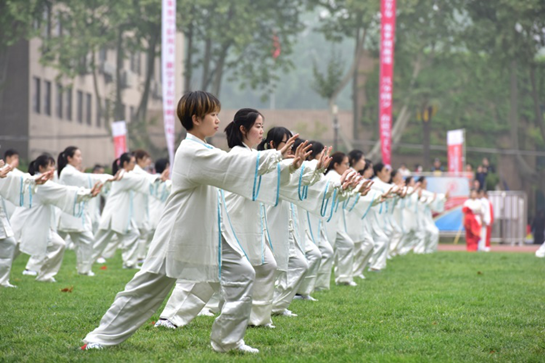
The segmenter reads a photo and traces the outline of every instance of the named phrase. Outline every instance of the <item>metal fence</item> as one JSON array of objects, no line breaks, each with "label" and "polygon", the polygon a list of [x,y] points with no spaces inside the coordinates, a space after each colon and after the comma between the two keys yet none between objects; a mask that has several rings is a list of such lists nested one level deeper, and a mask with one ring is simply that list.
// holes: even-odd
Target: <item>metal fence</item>
[{"label": "metal fence", "polygon": [[525,192],[521,191],[489,191],[488,193],[490,202],[492,203],[494,212],[494,222],[492,228],[491,242],[515,245],[523,245],[526,235],[527,213],[527,196]]}]

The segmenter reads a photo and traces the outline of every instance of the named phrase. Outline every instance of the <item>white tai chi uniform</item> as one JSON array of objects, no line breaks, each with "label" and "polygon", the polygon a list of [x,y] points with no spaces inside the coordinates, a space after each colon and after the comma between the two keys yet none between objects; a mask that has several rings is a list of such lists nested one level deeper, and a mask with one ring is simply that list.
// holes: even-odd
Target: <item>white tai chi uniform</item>
[{"label": "white tai chi uniform", "polygon": [[24,204],[26,208],[17,208],[12,217],[11,222],[16,239],[20,244],[19,250],[32,256],[34,270],[38,272],[37,281],[53,281],[61,266],[65,248],[65,242],[56,232],[57,223],[55,217],[55,207],[65,212],[81,218],[85,202],[91,198],[90,189],[63,185],[48,180],[45,184],[36,186],[35,193],[30,194]]},{"label": "white tai chi uniform", "polygon": [[[367,217],[374,244],[373,254],[370,260],[370,270],[379,271],[386,267],[387,256],[389,249],[389,244],[392,233],[392,228],[389,220],[391,216],[389,212],[391,209],[396,197],[394,197],[374,206],[372,206]],[[373,178],[374,183],[371,188],[382,194],[391,189],[392,185],[382,181],[377,177]]]},{"label": "white tai chi uniform", "polygon": [[[144,258],[147,252],[149,246],[147,242],[151,242],[149,235],[151,231],[150,214],[150,201],[151,187],[146,192],[135,192],[133,195],[133,218],[139,234],[137,255],[140,260]],[[137,163],[132,171],[136,175],[140,175],[144,177],[148,177],[151,175],[144,170],[143,170]],[[154,176],[158,179],[157,175]]]},{"label": "white tai chi uniform", "polygon": [[[95,243],[93,247],[93,263],[99,257],[104,254],[104,251],[115,235],[117,238],[117,244],[121,244],[123,251],[123,268],[135,268],[137,263],[137,259],[139,231],[133,217],[134,210],[133,197],[135,193],[148,193],[153,183],[157,181],[157,177],[150,174],[144,175],[140,175],[129,172],[124,174],[122,179],[113,183],[104,209],[102,214],[98,232],[95,236]],[[116,248],[112,248],[114,252]]]},{"label": "white tai chi uniform", "polygon": [[[289,180],[288,168],[278,163],[275,168],[266,170],[267,174],[259,176],[255,172],[252,193],[250,198],[229,192],[224,192],[225,204],[227,212],[226,224],[228,227],[223,230],[226,239],[239,245],[254,268],[256,275],[254,285],[252,307],[249,321],[249,325],[256,326],[264,326],[272,323],[271,314],[274,286],[277,264],[271,250],[266,232],[264,209],[260,202],[275,205],[278,201],[282,170],[285,170],[285,179]],[[179,281],[160,318],[169,321],[178,327],[188,324],[208,301],[202,299],[186,298],[195,286],[194,282]],[[234,146],[229,153],[248,157],[254,154],[259,162],[262,153],[247,147]],[[212,310],[217,311],[216,306],[209,306]],[[216,303],[221,305],[221,295]]]},{"label": "white tai chi uniform", "polygon": [[[92,265],[94,261],[92,260],[93,254],[94,237],[92,231],[92,211],[89,207],[88,203],[83,203],[81,217],[75,217],[71,214],[63,213],[61,214],[58,226],[58,234],[64,239],[68,234],[74,243],[77,257],[77,271],[81,274],[88,274],[91,270]],[[59,180],[60,184],[79,187],[92,188],[96,182],[104,183],[113,176],[106,174],[97,174],[83,173],[68,163],[62,170]],[[96,201],[100,198],[92,198],[92,201]]]},{"label": "white tai chi uniform", "polygon": [[489,224],[490,226],[491,220],[490,207],[490,203],[487,198],[483,198],[485,197],[479,199],[482,205],[482,218],[481,233],[481,237],[478,244],[478,251],[488,251],[488,247],[487,249],[486,244],[488,229]]},{"label": "white tai chi uniform", "polygon": [[7,287],[12,287],[9,281],[10,273],[12,264],[15,254],[18,254],[18,248],[9,219],[6,206],[8,203],[12,205],[20,205],[24,200],[24,193],[28,192],[32,193],[32,187],[33,179],[29,174],[15,173],[12,171],[4,178],[0,178],[0,286]]},{"label": "white tai chi uniform", "polygon": [[418,254],[429,253],[435,252],[437,249],[439,237],[439,230],[436,226],[432,215],[432,211],[440,212],[444,210],[445,196],[444,194],[436,194],[424,190],[420,199],[420,205],[419,207],[421,212],[418,217],[419,228],[417,243],[414,248],[414,252]]},{"label": "white tai chi uniform", "polygon": [[541,258],[545,258],[545,241],[535,253],[536,257]]},{"label": "white tai chi uniform", "polygon": [[275,168],[282,154],[274,150],[263,152],[258,163],[256,155],[242,155],[225,152],[205,143],[189,133],[177,150],[172,173],[172,191],[160,220],[143,267],[127,285],[125,291],[118,294],[113,304],[103,318],[99,327],[85,337],[84,341],[109,345],[119,344],[131,336],[157,310],[177,281],[193,282],[193,287],[179,298],[209,300],[214,288],[220,288],[222,300],[221,314],[216,318],[212,327],[211,344],[215,350],[228,351],[244,344],[243,340],[251,310],[252,292],[255,271],[236,242],[222,238],[222,231],[225,227],[225,210],[221,196],[220,188],[251,198],[251,189],[255,173],[261,174]]},{"label": "white tai chi uniform", "polygon": [[418,226],[417,218],[419,218],[418,213],[418,194],[412,187],[408,187],[408,195],[400,202],[402,217],[401,215],[402,226],[404,233],[404,235],[397,249],[399,255],[405,255],[413,249],[416,241],[416,234]]}]

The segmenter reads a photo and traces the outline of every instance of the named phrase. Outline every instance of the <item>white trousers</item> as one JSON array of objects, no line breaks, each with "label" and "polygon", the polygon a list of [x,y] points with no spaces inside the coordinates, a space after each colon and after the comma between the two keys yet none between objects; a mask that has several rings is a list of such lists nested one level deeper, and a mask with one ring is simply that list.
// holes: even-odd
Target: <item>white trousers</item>
[{"label": "white trousers", "polygon": [[369,261],[372,256],[373,252],[373,242],[368,236],[362,241],[354,243],[354,248],[355,252],[354,257],[353,272],[353,276],[363,276],[364,271],[366,266],[368,265]]},{"label": "white trousers", "polygon": [[92,258],[93,264],[104,252],[104,251],[114,236],[117,236],[118,241],[121,245],[122,249],[123,266],[127,268],[133,268],[137,266],[138,253],[138,240],[139,236],[138,229],[134,228],[129,230],[123,235],[112,230],[99,229],[95,237],[95,243],[93,247],[93,254]]},{"label": "white trousers", "polygon": [[277,274],[277,264],[272,252],[267,244],[264,250],[264,264],[257,266],[253,266],[255,270],[255,280],[252,297],[253,297],[251,313],[249,323],[249,325],[256,326],[263,326],[268,324],[272,324],[271,315],[273,303],[273,298],[275,287],[275,281]]},{"label": "white trousers", "polygon": [[399,247],[398,248],[398,254],[401,255],[405,255],[409,253],[413,248],[416,240],[416,232],[413,228],[403,235],[403,237]]},{"label": "white trousers", "polygon": [[18,254],[18,246],[16,240],[12,237],[8,237],[0,239],[0,286],[8,286],[10,285],[9,281],[12,264],[16,253]]},{"label": "white trousers", "polygon": [[333,248],[329,242],[323,230],[320,230],[320,235],[318,247],[322,256],[314,288],[316,290],[329,290],[332,271],[332,267],[334,260],[334,252]]},{"label": "white trousers", "polygon": [[403,231],[399,229],[395,228],[394,227],[389,246],[389,257],[393,257],[399,254],[399,250],[403,237]]},{"label": "white trousers", "polygon": [[336,235],[335,246],[335,280],[336,284],[353,282],[353,269],[354,247],[354,243],[345,231],[338,230]]},{"label": "white trousers", "polygon": [[305,254],[309,267],[307,271],[299,288],[296,293],[303,295],[310,295],[314,290],[315,285],[320,267],[322,255],[318,247],[311,240],[307,240],[306,243],[307,250]]},{"label": "white trousers", "polygon": [[378,231],[375,229],[373,229],[372,236],[374,245],[373,248],[373,254],[370,260],[370,268],[374,270],[380,270],[385,268],[386,266],[388,250],[389,240],[387,235],[382,231]]},{"label": "white trousers", "polygon": [[75,249],[77,261],[77,266],[76,266],[78,273],[82,274],[86,274],[91,271],[92,265],[94,261],[92,260],[93,254],[94,237],[90,231],[77,232],[73,232],[59,231],[59,236],[66,240],[66,236],[69,235],[75,246]]},{"label": "white trousers", "polygon": [[486,251],[486,245],[487,233],[487,229],[486,224],[485,226],[483,222],[483,227],[481,227],[481,234],[480,239],[478,243],[478,251]]},{"label": "white trousers", "polygon": [[289,240],[290,252],[287,271],[283,271],[279,272],[276,281],[276,285],[274,291],[272,310],[272,314],[279,314],[288,308],[300,286],[309,267],[305,256],[296,244],[292,231],[289,232]]},{"label": "white trousers", "polygon": [[545,241],[535,253],[536,257],[541,258],[545,258]]},{"label": "white trousers", "polygon": [[144,259],[147,254],[148,248],[151,242],[155,230],[151,230],[147,228],[139,228],[139,236],[140,234],[138,241],[138,259]]},{"label": "white trousers", "polygon": [[[43,256],[31,256],[26,265],[26,269],[38,272],[36,281],[48,281],[56,275],[60,269],[64,254],[66,245],[64,240],[55,232],[51,231],[51,237],[48,243],[45,255]],[[18,256],[18,251],[16,251],[14,259]]]},{"label": "white trousers", "polygon": [[[112,305],[103,317],[98,328],[88,334],[84,339],[85,343],[94,342],[107,346],[119,344],[130,337],[135,331],[147,321],[160,306],[176,283],[176,289],[172,292],[177,294],[175,299],[191,299],[203,301],[208,301],[215,290],[219,289],[222,299],[221,314],[216,318],[212,327],[211,338],[211,343],[214,347],[225,350],[231,350],[242,344],[251,310],[252,291],[255,274],[254,270],[246,258],[242,258],[230,245],[223,240],[222,247],[222,266],[220,283],[194,282],[184,282],[168,277],[164,273],[156,274],[143,271],[137,272],[133,278],[126,286],[124,291],[117,294]],[[169,320],[176,324],[175,316],[168,316]],[[184,283],[184,288],[177,288],[180,283]]]}]

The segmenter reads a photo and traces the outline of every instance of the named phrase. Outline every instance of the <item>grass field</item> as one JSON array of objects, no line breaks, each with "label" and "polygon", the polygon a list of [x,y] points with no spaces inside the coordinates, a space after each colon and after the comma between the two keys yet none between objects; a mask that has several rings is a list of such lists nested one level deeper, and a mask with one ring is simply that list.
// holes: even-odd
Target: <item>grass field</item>
[{"label": "grass field", "polygon": [[[56,362],[65,361],[113,362],[120,361],[142,362],[161,361],[284,361],[441,362],[502,361],[525,362],[545,361],[545,261],[528,254],[442,252],[431,255],[411,255],[390,261],[387,270],[377,274],[368,273],[368,278],[354,288],[333,286],[331,291],[314,294],[319,303],[296,301],[290,307],[300,317],[275,319],[276,330],[248,329],[245,341],[261,350],[260,355],[216,354],[209,347],[209,335],[213,318],[199,317],[189,326],[176,331],[158,330],[151,325],[158,317],[158,313],[130,339],[119,346],[100,351],[80,351],[81,339],[96,326],[115,296],[131,278],[135,271],[122,270],[119,254],[108,263],[106,271],[95,267],[95,278],[78,276],[75,272],[75,255],[69,250],[55,284],[35,283],[32,277],[20,275],[28,258],[20,257],[14,264],[11,280],[19,289],[0,289],[0,361]],[[72,287],[72,292],[61,292],[61,288]]]}]

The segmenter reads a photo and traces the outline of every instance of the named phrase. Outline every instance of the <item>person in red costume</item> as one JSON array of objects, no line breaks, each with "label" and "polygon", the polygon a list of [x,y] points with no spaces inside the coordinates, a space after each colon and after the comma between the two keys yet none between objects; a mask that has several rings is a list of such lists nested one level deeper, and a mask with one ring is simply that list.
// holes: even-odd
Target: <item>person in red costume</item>
[{"label": "person in red costume", "polygon": [[472,190],[469,198],[464,204],[462,210],[464,214],[464,225],[466,232],[466,237],[467,251],[477,251],[481,233],[481,224],[478,217],[481,213],[481,205],[477,198],[477,191]]},{"label": "person in red costume", "polygon": [[494,222],[494,211],[493,206],[488,197],[488,194],[485,190],[484,195],[484,196],[488,201],[489,206],[490,210],[490,222],[487,227],[486,247],[489,251],[490,250],[491,244],[491,240],[492,226]]}]

